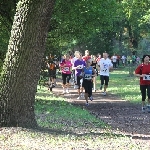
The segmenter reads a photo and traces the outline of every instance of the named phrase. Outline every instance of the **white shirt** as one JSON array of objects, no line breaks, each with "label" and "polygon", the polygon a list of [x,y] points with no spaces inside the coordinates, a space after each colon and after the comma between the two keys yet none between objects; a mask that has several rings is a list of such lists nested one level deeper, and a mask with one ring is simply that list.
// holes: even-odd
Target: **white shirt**
[{"label": "white shirt", "polygon": [[117,62],[117,56],[112,56],[112,62]]},{"label": "white shirt", "polygon": [[100,67],[100,75],[109,76],[109,68],[113,66],[113,65],[110,59],[108,57],[107,59],[101,58],[98,64]]}]

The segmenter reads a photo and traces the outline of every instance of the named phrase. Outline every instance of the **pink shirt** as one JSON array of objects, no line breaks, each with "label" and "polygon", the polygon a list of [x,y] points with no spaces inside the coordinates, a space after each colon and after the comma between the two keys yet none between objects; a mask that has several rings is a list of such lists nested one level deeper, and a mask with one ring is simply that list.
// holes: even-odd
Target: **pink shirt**
[{"label": "pink shirt", "polygon": [[[65,74],[71,74],[71,70],[70,72],[72,65],[72,64],[70,60],[65,60],[60,64],[61,70],[62,68],[62,73]],[[64,67],[64,65],[65,65],[65,66]]]}]

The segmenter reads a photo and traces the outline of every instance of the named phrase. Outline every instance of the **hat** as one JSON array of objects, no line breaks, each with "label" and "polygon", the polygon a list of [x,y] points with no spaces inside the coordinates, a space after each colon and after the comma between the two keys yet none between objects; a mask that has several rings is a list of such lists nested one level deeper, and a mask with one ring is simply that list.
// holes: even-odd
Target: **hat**
[{"label": "hat", "polygon": [[144,61],[144,59],[147,55],[150,59],[150,55],[146,54],[144,56],[143,54],[142,61],[143,63]]}]

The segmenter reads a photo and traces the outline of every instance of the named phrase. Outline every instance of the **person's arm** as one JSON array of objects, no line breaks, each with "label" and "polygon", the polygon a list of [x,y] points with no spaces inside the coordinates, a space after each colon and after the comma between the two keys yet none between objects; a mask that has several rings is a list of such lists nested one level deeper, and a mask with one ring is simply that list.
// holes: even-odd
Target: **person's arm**
[{"label": "person's arm", "polygon": [[96,72],[94,68],[92,68],[92,73],[93,71],[92,77],[95,77],[96,76]]},{"label": "person's arm", "polygon": [[142,70],[143,66],[141,65],[139,65],[136,69],[134,73],[135,76],[138,77],[145,77],[146,75],[147,74],[142,74]]},{"label": "person's arm", "polygon": [[111,61],[110,62],[109,66],[109,70],[110,72],[113,68],[113,65]]}]

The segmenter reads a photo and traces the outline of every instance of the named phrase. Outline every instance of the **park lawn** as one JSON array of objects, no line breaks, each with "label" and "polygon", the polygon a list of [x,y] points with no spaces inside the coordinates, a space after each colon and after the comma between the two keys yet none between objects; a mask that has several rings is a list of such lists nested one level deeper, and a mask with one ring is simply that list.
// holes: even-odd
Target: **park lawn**
[{"label": "park lawn", "polygon": [[110,73],[110,83],[109,88],[110,92],[115,94],[122,98],[123,100],[127,100],[133,103],[141,103],[141,96],[139,82],[139,78],[138,78],[134,76],[131,76],[130,78],[128,68],[127,68],[120,70],[116,70]]},{"label": "park lawn", "polygon": [[[61,149],[59,150],[72,150],[70,149],[78,150],[82,150],[89,149],[93,150],[100,149],[109,149],[107,150],[116,149],[128,149],[135,150],[139,149],[142,150],[143,147],[139,144],[135,143],[130,137],[125,136],[119,131],[110,130],[112,128],[91,114],[85,109],[80,107],[75,106],[68,102],[62,97],[56,97],[51,93],[44,86],[40,90],[39,85],[36,96],[35,110],[36,118],[40,129],[11,128],[2,128],[0,132],[0,149],[19,150],[21,149],[26,150],[33,150],[37,149],[42,150],[48,149],[53,150]],[[123,76],[126,77],[126,72],[121,72],[114,71],[111,75],[113,80],[110,86],[111,93],[117,91],[122,96],[122,90],[120,91],[113,88],[113,83],[120,81]]]}]

